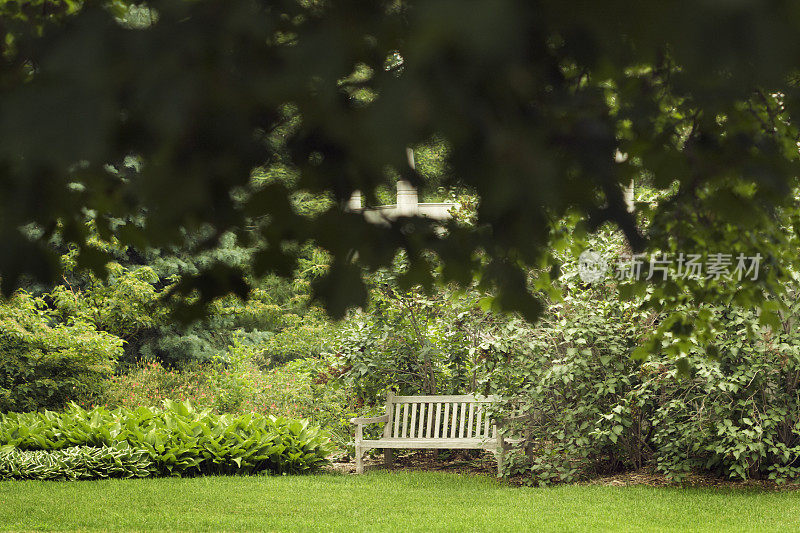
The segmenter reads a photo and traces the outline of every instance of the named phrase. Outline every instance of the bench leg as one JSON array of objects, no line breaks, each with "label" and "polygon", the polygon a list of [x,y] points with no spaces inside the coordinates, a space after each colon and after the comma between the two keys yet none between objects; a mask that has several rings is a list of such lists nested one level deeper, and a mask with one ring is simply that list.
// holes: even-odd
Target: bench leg
[{"label": "bench leg", "polygon": [[364,470],[363,459],[364,451],[360,446],[356,446],[355,449],[356,471],[356,474],[363,474]]},{"label": "bench leg", "polygon": [[384,463],[386,467],[390,467],[393,466],[394,461],[394,457],[393,450],[389,448],[385,449],[384,450]]},{"label": "bench leg", "polygon": [[497,428],[497,447],[495,451],[495,455],[497,460],[497,477],[502,477],[504,460],[506,445],[501,428]]},{"label": "bench leg", "polygon": [[502,477],[503,468],[504,460],[504,449],[500,448],[499,450],[495,451],[495,457],[497,461],[497,477]]}]

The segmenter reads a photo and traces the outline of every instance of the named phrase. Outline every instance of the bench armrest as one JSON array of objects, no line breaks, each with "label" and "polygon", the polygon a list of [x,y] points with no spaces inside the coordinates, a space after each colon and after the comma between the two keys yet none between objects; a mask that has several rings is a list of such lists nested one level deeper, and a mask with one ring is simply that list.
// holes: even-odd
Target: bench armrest
[{"label": "bench armrest", "polygon": [[522,415],[511,416],[498,419],[497,422],[498,427],[504,427],[510,423],[531,421],[536,418],[536,413],[530,413]]},{"label": "bench armrest", "polygon": [[353,418],[349,420],[353,424],[361,424],[380,423],[384,423],[389,421],[389,416],[390,415],[386,414],[381,416],[375,417],[367,417]]}]

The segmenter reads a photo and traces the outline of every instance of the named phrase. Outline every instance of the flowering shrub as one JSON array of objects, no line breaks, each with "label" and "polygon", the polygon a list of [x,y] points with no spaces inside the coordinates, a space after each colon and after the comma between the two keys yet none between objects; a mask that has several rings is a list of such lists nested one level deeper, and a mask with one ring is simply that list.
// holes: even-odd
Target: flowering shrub
[{"label": "flowering shrub", "polygon": [[107,407],[136,408],[140,406],[150,407],[159,405],[165,400],[190,401],[199,408],[207,408],[216,413],[244,414],[251,413],[296,419],[307,419],[329,431],[333,442],[340,448],[347,448],[352,438],[352,428],[348,420],[355,416],[378,414],[376,408],[359,407],[352,390],[327,378],[328,365],[322,360],[314,358],[293,361],[265,372],[261,371],[252,359],[234,352],[226,362],[219,358],[211,365],[189,367],[180,371],[166,368],[156,362],[143,362],[130,373],[113,377],[105,401]]},{"label": "flowering shrub", "polygon": [[[111,377],[104,402],[106,406],[134,408],[140,406],[152,406],[159,405],[166,399],[178,401],[190,400],[199,407],[204,408],[216,407],[214,390],[203,367],[199,366],[190,367],[181,371],[165,368],[158,362],[149,361],[141,363],[131,372]],[[84,408],[91,406],[83,403]]]},{"label": "flowering shrub", "polygon": [[376,414],[376,408],[360,407],[353,390],[335,381],[327,381],[325,372],[330,368],[325,360],[317,358],[295,360],[267,371],[261,371],[253,360],[247,357],[233,355],[224,366],[219,360],[208,374],[208,380],[214,396],[213,407],[219,412],[250,413],[308,419],[331,432],[332,441],[340,448],[348,448],[352,438],[352,427],[348,419],[357,416]]}]

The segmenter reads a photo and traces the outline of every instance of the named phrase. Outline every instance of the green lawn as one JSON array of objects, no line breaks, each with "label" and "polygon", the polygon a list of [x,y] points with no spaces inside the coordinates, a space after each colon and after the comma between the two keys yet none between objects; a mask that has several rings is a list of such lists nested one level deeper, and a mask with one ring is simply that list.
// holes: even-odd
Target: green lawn
[{"label": "green lawn", "polygon": [[515,488],[485,477],[437,473],[374,472],[361,476],[327,475],[284,477],[208,477],[189,479],[110,480],[81,482],[0,482],[0,528],[6,530],[58,529],[67,530],[157,530],[398,531],[609,531],[718,531],[722,530],[783,531],[800,530],[800,492],[765,492],[737,490],[582,486],[560,486],[552,488]]}]

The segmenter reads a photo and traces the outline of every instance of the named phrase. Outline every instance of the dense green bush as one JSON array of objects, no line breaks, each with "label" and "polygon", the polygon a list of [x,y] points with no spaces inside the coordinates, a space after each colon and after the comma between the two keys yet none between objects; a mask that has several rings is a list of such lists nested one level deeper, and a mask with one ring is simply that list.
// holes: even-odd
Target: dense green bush
[{"label": "dense green bush", "polygon": [[149,455],[144,450],[131,447],[123,442],[111,447],[101,447],[77,446],[56,450],[21,451],[12,446],[0,447],[0,479],[71,480],[109,478],[122,478],[147,477],[154,471],[154,465]]},{"label": "dense green bush", "polygon": [[56,322],[54,315],[42,299],[20,292],[8,301],[0,301],[0,411],[24,411],[46,409],[62,409],[70,401],[93,401],[100,397],[117,358],[122,355],[122,339],[98,330],[90,323],[78,320],[65,324]]},{"label": "dense green bush", "polygon": [[553,304],[536,328],[520,322],[508,324],[498,337],[511,351],[495,353],[487,362],[486,388],[514,401],[506,406],[506,412],[522,403],[528,419],[508,424],[510,429],[529,435],[507,462],[508,473],[526,475],[536,482],[568,481],[648,466],[678,480],[693,470],[736,479],[771,479],[781,483],[800,478],[800,337],[793,326],[800,309],[795,302],[779,328],[762,326],[756,313],[728,307],[702,307],[719,325],[713,349],[707,350],[691,344],[679,359],[653,352],[645,362],[630,358],[660,319],[657,314],[642,310],[635,301],[621,301],[610,287],[600,285],[585,289],[571,286],[569,298]]},{"label": "dense green bush", "polygon": [[483,294],[476,290],[464,291],[442,286],[436,294],[427,295],[421,290],[402,290],[398,282],[396,273],[382,271],[372,276],[369,307],[365,310],[353,312],[338,327],[337,333],[331,343],[332,352],[329,356],[345,382],[368,404],[377,403],[389,387],[403,394],[457,394],[474,391],[477,383],[477,362],[481,355],[480,348],[486,318],[491,318],[478,306]]},{"label": "dense green bush", "polygon": [[296,315],[287,313],[283,316],[284,328],[257,344],[251,345],[252,359],[263,369],[272,368],[278,365],[294,360],[318,357],[323,350],[333,334],[333,327],[329,322],[311,313],[303,318]]},{"label": "dense green bush", "polygon": [[325,463],[331,448],[328,437],[320,430],[303,420],[292,420],[251,414],[243,415],[216,415],[208,411],[197,411],[188,403],[165,401],[163,409],[153,410],[142,406],[135,410],[117,409],[110,411],[101,407],[88,411],[74,405],[62,413],[50,412],[0,415],[0,446],[10,445],[20,450],[57,450],[74,446],[109,447],[125,444],[148,453],[158,473],[164,475],[229,474],[245,474],[266,471],[276,473],[297,473],[315,470]]},{"label": "dense green bush", "polygon": [[512,455],[507,462],[510,472],[528,475],[538,482],[571,481],[581,477],[641,466],[641,450],[617,434],[624,427],[618,423],[611,425],[608,439],[600,439],[593,434],[608,414],[614,415],[617,403],[638,381],[641,364],[631,360],[629,355],[635,340],[634,326],[639,318],[631,306],[599,305],[595,302],[573,299],[567,304],[555,304],[550,307],[548,315],[534,328],[520,321],[507,324],[495,336],[500,345],[486,362],[489,371],[486,385],[495,393],[514,401],[507,408],[516,408],[520,402],[530,419],[523,424],[535,453],[530,456]]},{"label": "dense green bush", "polygon": [[[717,311],[728,327],[718,335],[713,361],[695,351],[687,357],[691,370],[689,377],[680,379],[674,365],[654,366],[650,383],[643,383],[631,391],[630,398],[622,401],[620,414],[630,419],[629,405],[632,401],[656,405],[652,415],[652,440],[656,445],[655,464],[659,470],[676,477],[693,470],[707,470],[736,479],[766,478],[781,482],[800,479],[800,336],[793,326],[794,318],[787,319],[776,329],[760,327],[756,313],[727,309]],[[791,307],[794,315],[800,308],[795,302]]]}]

